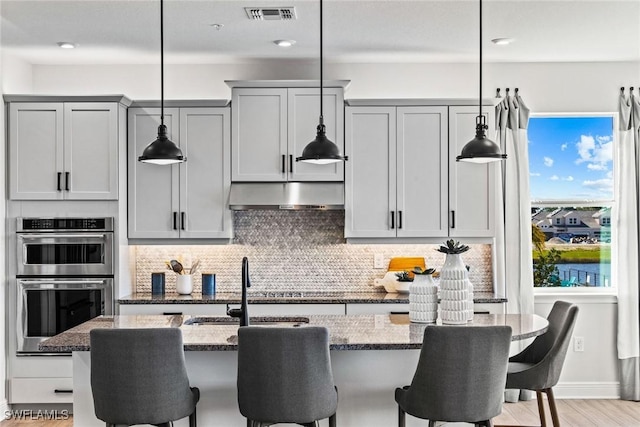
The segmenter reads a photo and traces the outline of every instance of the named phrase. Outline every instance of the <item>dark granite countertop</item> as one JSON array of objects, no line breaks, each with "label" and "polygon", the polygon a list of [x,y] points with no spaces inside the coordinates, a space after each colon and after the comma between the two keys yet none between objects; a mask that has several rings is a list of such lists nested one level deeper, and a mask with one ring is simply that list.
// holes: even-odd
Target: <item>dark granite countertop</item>
[{"label": "dark granite countertop", "polygon": [[[184,347],[186,351],[228,351],[237,349],[237,320],[224,316],[200,316],[174,315],[170,316],[152,315],[124,315],[122,316],[100,316],[44,341],[39,345],[42,351],[53,352],[90,351],[89,331],[96,328],[181,328],[183,335]],[[258,325],[260,321],[272,321],[274,325],[325,326],[330,330],[330,349],[335,350],[388,350],[417,349],[421,348],[424,331],[428,324],[411,323],[407,314],[386,314],[384,315],[322,315],[283,317],[271,317],[252,318],[253,324]],[[466,323],[473,326],[508,325],[512,327],[514,340],[529,338],[545,332],[548,326],[547,320],[537,315],[520,315],[476,314],[472,322]],[[206,321],[206,324],[193,323],[194,321]]]},{"label": "dark granite countertop", "polygon": [[[248,291],[248,301],[253,304],[269,304],[278,303],[297,304],[330,304],[393,303],[409,303],[409,293],[363,292],[307,292],[259,291]],[[205,296],[195,292],[190,295],[181,295],[174,293],[168,293],[164,295],[153,295],[149,293],[137,293],[118,299],[118,304],[236,304],[241,302],[241,293],[217,293],[212,296]],[[491,292],[475,292],[474,297],[474,303],[505,303],[507,298],[497,297]]]}]

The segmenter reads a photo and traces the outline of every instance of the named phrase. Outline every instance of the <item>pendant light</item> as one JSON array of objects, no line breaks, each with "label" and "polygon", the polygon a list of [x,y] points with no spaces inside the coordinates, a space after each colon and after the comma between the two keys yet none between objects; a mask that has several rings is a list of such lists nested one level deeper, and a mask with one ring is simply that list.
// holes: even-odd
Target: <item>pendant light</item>
[{"label": "pendant light", "polygon": [[179,147],[168,138],[167,133],[167,128],[164,124],[164,73],[163,18],[163,0],[160,0],[160,27],[161,49],[161,122],[158,128],[158,134],[157,139],[148,145],[143,151],[142,155],[138,157],[138,161],[146,163],[150,163],[160,165],[167,165],[185,162],[186,159]]},{"label": "pendant light", "polygon": [[506,159],[507,155],[501,153],[500,147],[486,136],[486,131],[488,128],[485,117],[482,113],[482,0],[479,0],[480,6],[480,26],[480,37],[479,50],[480,54],[479,65],[479,114],[476,118],[476,137],[466,144],[463,148],[460,155],[456,157],[456,161],[461,161],[477,163],[486,163]]},{"label": "pendant light", "polygon": [[315,139],[308,144],[304,149],[301,156],[296,158],[296,161],[303,161],[308,163],[321,164],[326,164],[335,163],[348,160],[348,156],[342,156],[337,145],[326,137],[326,130],[323,117],[323,1],[320,0],[320,110],[319,123],[317,127],[317,134]]}]

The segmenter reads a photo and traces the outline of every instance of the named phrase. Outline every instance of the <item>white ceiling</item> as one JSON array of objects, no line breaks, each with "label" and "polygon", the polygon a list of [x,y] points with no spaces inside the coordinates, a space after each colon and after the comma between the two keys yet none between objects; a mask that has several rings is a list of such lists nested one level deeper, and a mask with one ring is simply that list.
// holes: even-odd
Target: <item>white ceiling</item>
[{"label": "white ceiling", "polygon": [[[2,49],[33,64],[100,64],[155,63],[159,62],[159,0],[1,0],[0,4]],[[565,0],[484,0],[484,62],[613,61],[640,61],[640,0],[569,1]],[[478,2],[463,0],[434,1],[324,0],[324,53],[326,62],[474,62],[478,60]],[[195,64],[244,62],[268,58],[283,59],[317,59],[319,52],[319,2],[315,0],[165,0],[165,62]],[[297,19],[293,21],[252,21],[247,18],[243,7],[296,7]],[[278,47],[271,42],[277,39],[293,39],[298,42],[288,50]],[[515,38],[515,42],[508,46],[494,46],[489,40],[499,37]],[[80,47],[70,50],[57,48],[58,41],[74,41]],[[217,23],[225,25],[219,32],[210,25]]]}]

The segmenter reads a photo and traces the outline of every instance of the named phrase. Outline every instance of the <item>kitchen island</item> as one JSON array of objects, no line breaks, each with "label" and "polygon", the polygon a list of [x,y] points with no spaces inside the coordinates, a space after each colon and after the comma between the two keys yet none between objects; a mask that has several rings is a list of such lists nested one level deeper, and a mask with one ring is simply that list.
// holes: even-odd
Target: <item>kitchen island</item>
[{"label": "kitchen island", "polygon": [[[256,325],[261,320],[274,321],[278,324],[326,326],[330,332],[330,346],[334,379],[339,391],[338,419],[341,426],[391,426],[396,424],[397,409],[393,398],[395,387],[409,384],[416,367],[425,324],[410,323],[406,314],[388,315],[346,315],[300,316],[285,318],[254,319]],[[88,427],[104,425],[94,417],[90,381],[90,356],[89,331],[95,328],[147,328],[152,327],[181,328],[183,335],[186,361],[191,384],[200,388],[201,399],[198,405],[198,418],[201,425],[210,426],[241,427],[247,424],[238,411],[236,399],[237,347],[237,325],[225,317],[159,316],[138,315],[99,317],[49,339],[41,344],[41,349],[52,352],[73,352],[74,412],[74,426]],[[512,325],[514,339],[523,339],[544,333],[547,327],[547,320],[535,315],[476,315],[470,325]],[[407,425],[417,427],[425,423],[409,417]],[[187,426],[187,420],[181,420],[175,426]]]}]

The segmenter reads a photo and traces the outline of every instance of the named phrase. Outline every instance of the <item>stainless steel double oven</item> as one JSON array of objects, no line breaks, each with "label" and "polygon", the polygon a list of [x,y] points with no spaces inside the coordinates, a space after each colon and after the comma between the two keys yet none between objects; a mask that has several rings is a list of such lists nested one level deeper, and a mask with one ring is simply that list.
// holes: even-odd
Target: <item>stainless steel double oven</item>
[{"label": "stainless steel double oven", "polygon": [[114,267],[113,218],[18,218],[16,233],[17,285],[17,355],[33,355],[42,354],[38,349],[38,344],[45,339],[55,335],[100,315],[113,313],[113,287]]}]

